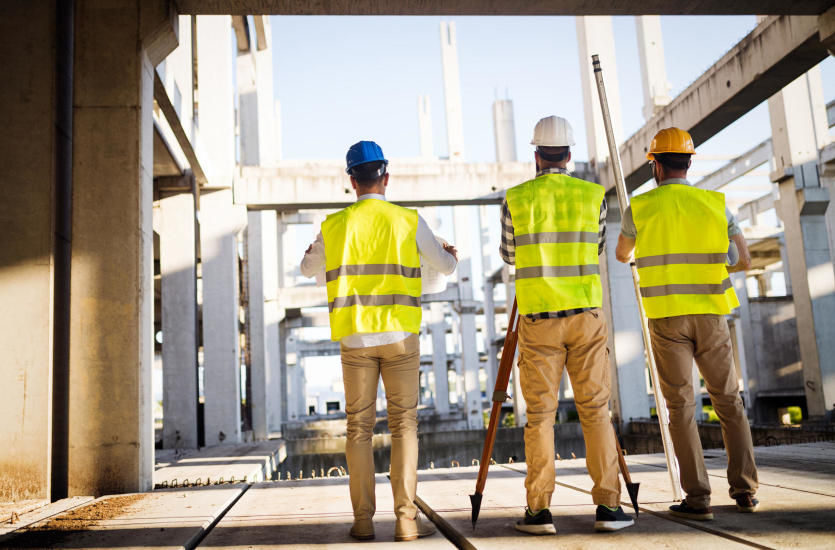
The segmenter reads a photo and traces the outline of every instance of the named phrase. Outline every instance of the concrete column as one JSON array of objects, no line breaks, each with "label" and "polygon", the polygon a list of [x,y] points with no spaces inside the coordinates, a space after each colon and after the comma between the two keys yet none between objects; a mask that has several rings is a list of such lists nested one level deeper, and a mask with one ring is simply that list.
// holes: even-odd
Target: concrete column
[{"label": "concrete column", "polygon": [[288,354],[290,330],[288,327],[286,319],[279,321],[279,369],[278,376],[279,396],[278,400],[279,416],[281,423],[287,422],[289,418],[289,390],[288,379],[289,381]]},{"label": "concrete column", "polygon": [[432,342],[433,369],[435,382],[435,408],[437,413],[443,415],[448,414],[450,409],[449,396],[447,355],[446,344],[446,324],[444,318],[444,308],[442,303],[434,302],[430,304],[429,326]]},{"label": "concrete column", "polygon": [[442,63],[448,147],[448,155],[450,160],[460,161],[464,160],[464,141],[462,103],[458,62],[457,41],[454,22],[440,22]]},{"label": "concrete column", "polygon": [[[589,159],[599,164],[608,158],[608,148],[591,61],[591,54],[597,54],[606,72],[606,89],[616,143],[622,143],[622,128],[618,82],[613,29],[610,16],[577,16],[576,20],[579,60],[588,146]],[[580,121],[574,119],[571,113],[564,113],[574,127],[579,126]]]},{"label": "concrete column", "polygon": [[470,212],[473,207],[453,207],[455,243],[458,250],[459,260],[457,270],[458,278],[462,373],[464,379],[465,397],[463,406],[466,411],[469,429],[478,429],[483,427],[482,400],[479,378],[479,359],[476,341],[475,313],[477,304],[473,300],[472,277],[472,262],[471,223]]},{"label": "concrete column", "polygon": [[[68,290],[70,229],[67,225],[72,195],[73,14],[66,4],[51,2],[17,2],[3,4],[0,31],[5,44],[0,50],[0,63],[6,75],[0,90],[0,102],[4,107],[4,131],[0,136],[3,161],[0,165],[0,248],[0,346],[5,359],[0,364],[0,415],[4,420],[0,426],[0,502],[50,498],[51,494],[66,492],[66,430],[57,425],[66,415],[67,334],[69,330]],[[64,472],[52,488],[53,467]],[[57,436],[53,447],[53,428],[65,437]],[[55,458],[63,464],[52,463],[53,452],[61,454]],[[53,397],[56,407],[53,427]]]},{"label": "concrete column", "polygon": [[771,178],[779,183],[780,197],[778,211],[783,223],[797,323],[801,359],[808,412],[811,417],[821,417],[835,407],[835,323],[835,277],[826,229],[825,213],[830,200],[828,189],[820,184],[817,164],[818,152],[828,139],[828,135],[820,69],[816,67],[794,81],[768,100],[776,171]]},{"label": "concrete column", "polygon": [[153,353],[153,253],[152,249],[153,101],[154,66],[177,45],[177,18],[172,5],[161,2],[76,2],[73,138],[72,256],[68,475],[70,496],[151,490],[152,485],[154,441],[152,414],[151,375]]},{"label": "concrete column", "polygon": [[603,280],[611,305],[607,308],[610,338],[610,360],[616,370],[617,378],[613,393],[613,399],[617,406],[613,407],[623,423],[635,418],[648,418],[650,414],[650,402],[647,390],[646,357],[637,300],[634,289],[631,271],[628,265],[618,262],[615,256],[615,243],[621,229],[621,217],[615,197],[609,197],[609,205],[607,220],[607,240],[605,270]]},{"label": "concrete column", "polygon": [[513,104],[509,98],[502,100],[495,100],[493,104],[493,113],[494,135],[496,154],[496,162],[516,162],[517,158]]},{"label": "concrete column", "polygon": [[237,54],[237,84],[239,107],[238,113],[240,132],[240,163],[247,166],[271,165],[276,163],[275,117],[274,104],[271,34],[268,17],[256,16],[263,24],[259,33],[263,38],[263,49],[259,49],[257,43],[252,43],[252,49]]},{"label": "concrete column", "polygon": [[418,121],[420,145],[420,156],[425,159],[435,159],[433,140],[432,122],[431,115],[430,100],[428,95],[423,94],[418,96]]},{"label": "concrete column", "polygon": [[[196,239],[195,196],[191,193],[182,193],[161,199],[159,203],[159,227],[162,319],[163,397],[163,448],[197,448],[198,358],[196,272]],[[189,183],[194,180],[187,178]]]},{"label": "concrete column", "polygon": [[238,247],[236,237],[246,226],[246,215],[243,207],[233,205],[231,189],[202,194],[200,200],[202,271],[203,288],[204,414],[205,442],[207,446],[239,442],[241,437],[241,390],[240,386],[239,309]]},{"label": "concrete column", "polygon": [[486,369],[487,379],[486,396],[490,399],[494,390],[498,367],[498,362],[493,343],[496,337],[494,295],[495,287],[491,279],[493,269],[491,265],[491,258],[496,251],[490,244],[487,222],[488,218],[488,210],[486,205],[480,205],[478,214],[483,276],[485,330],[483,335],[484,347],[487,357]]},{"label": "concrete column", "polygon": [[738,272],[731,275],[731,279],[740,304],[734,323],[734,336],[736,340],[736,351],[743,382],[745,394],[745,406],[750,420],[755,420],[753,416],[756,388],[752,388],[749,381],[749,360],[755,371],[757,365],[753,363],[756,359],[751,322],[750,309],[745,272]]},{"label": "concrete column", "polygon": [[635,17],[644,97],[643,115],[647,121],[671,101],[670,92],[671,86],[667,79],[664,58],[664,50],[660,16],[639,16]]},{"label": "concrete column", "polygon": [[231,186],[235,168],[234,84],[232,76],[234,57],[231,17],[226,15],[218,16],[197,16],[197,100],[196,104],[197,134],[197,147],[202,166],[212,186],[220,187]]},{"label": "concrete column", "polygon": [[278,305],[277,299],[278,279],[276,213],[272,211],[250,211],[248,215],[247,238],[249,274],[250,355],[251,359],[252,419],[253,434],[256,439],[266,439],[271,431],[280,431],[281,418],[280,413]]}]

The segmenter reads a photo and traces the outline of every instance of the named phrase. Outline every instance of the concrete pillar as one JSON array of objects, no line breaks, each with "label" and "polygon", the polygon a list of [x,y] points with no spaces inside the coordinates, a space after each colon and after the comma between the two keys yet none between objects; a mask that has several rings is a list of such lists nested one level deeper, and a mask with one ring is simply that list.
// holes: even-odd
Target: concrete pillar
[{"label": "concrete pillar", "polygon": [[234,84],[232,76],[234,57],[231,17],[226,15],[197,16],[197,96],[195,117],[197,121],[197,147],[202,166],[212,186],[220,187],[231,186],[235,168]]},{"label": "concrete pillar", "polygon": [[459,259],[457,270],[458,277],[461,355],[462,361],[462,374],[464,379],[465,397],[463,407],[466,412],[469,429],[478,429],[483,427],[482,400],[479,378],[479,359],[476,341],[475,313],[477,304],[473,300],[472,277],[472,258],[471,227],[470,206],[453,207],[455,241]]},{"label": "concrete pillar", "polygon": [[289,378],[288,357],[290,330],[287,325],[287,320],[284,319],[279,322],[279,370],[278,375],[279,397],[279,416],[282,424],[288,421],[290,409],[289,404],[289,386],[288,382]]},{"label": "concrete pillar", "polygon": [[808,412],[811,417],[820,417],[835,408],[835,323],[835,274],[826,230],[825,213],[830,201],[828,189],[822,186],[818,176],[818,150],[829,140],[820,69],[816,67],[789,84],[768,100],[776,171],[771,178],[779,183],[780,197],[778,211],[784,226],[799,339],[799,344]]},{"label": "concrete pillar", "polygon": [[256,439],[266,439],[271,431],[279,431],[281,422],[280,409],[279,363],[278,294],[278,272],[276,215],[275,211],[250,211],[248,215],[247,237],[249,276],[250,355],[251,359],[252,421],[253,434]]},{"label": "concrete pillar", "polygon": [[[159,200],[159,226],[162,318],[163,400],[163,448],[197,448],[198,434],[197,414],[198,392],[198,339],[196,277],[196,237],[195,196],[191,193],[181,193]],[[185,178],[191,184],[193,178]]]},{"label": "concrete pillar", "polygon": [[513,104],[509,98],[502,100],[495,100],[493,104],[493,113],[494,135],[496,154],[496,162],[516,162],[517,158]]},{"label": "concrete pillar", "polygon": [[[73,20],[71,6],[54,2],[17,2],[3,4],[0,31],[5,44],[0,50],[0,62],[6,75],[0,90],[0,101],[4,107],[4,131],[0,136],[3,161],[0,165],[0,246],[0,347],[5,358],[0,363],[0,414],[4,420],[0,428],[0,502],[14,501],[66,496],[66,384],[69,319],[69,281],[70,211],[72,186]],[[64,473],[53,481],[58,470]]]},{"label": "concrete pillar", "polygon": [[[591,61],[591,54],[597,54],[606,72],[606,90],[616,143],[622,143],[622,128],[618,82],[613,29],[610,16],[577,16],[576,20],[579,60],[588,146],[589,161],[599,164],[608,158],[608,148]],[[574,127],[579,126],[580,121],[574,119],[571,113],[564,113]]]},{"label": "concrete pillar", "polygon": [[275,118],[271,34],[268,17],[254,16],[264,23],[259,32],[264,38],[263,49],[258,49],[255,42],[251,42],[252,49],[237,54],[237,84],[239,107],[238,115],[240,131],[240,163],[247,166],[273,165],[276,161]]},{"label": "concrete pillar", "polygon": [[432,348],[433,368],[435,384],[434,392],[435,409],[438,414],[448,414],[450,409],[449,396],[447,355],[446,344],[446,325],[444,317],[444,305],[440,302],[430,303],[429,326],[432,342]]},{"label": "concrete pillar", "polygon": [[423,94],[418,96],[418,121],[420,145],[420,156],[425,159],[431,159],[435,158],[433,140],[431,112],[429,95]]},{"label": "concrete pillar", "polygon": [[[745,272],[738,272],[731,275],[731,279],[740,304],[734,320],[734,333],[736,353],[743,381],[743,388],[745,392],[745,406],[750,420],[754,421],[753,414],[756,389],[751,387],[749,380],[749,361],[754,362],[756,358],[752,329],[749,303]],[[752,367],[756,369],[756,365],[751,363]]]},{"label": "concrete pillar", "polygon": [[200,198],[200,229],[203,290],[203,311],[204,417],[205,443],[209,446],[225,443],[235,443],[241,440],[241,390],[240,385],[239,310],[238,246],[236,237],[246,226],[245,207],[233,206],[231,189],[202,194]]},{"label": "concrete pillar", "polygon": [[670,92],[671,86],[667,79],[664,58],[664,50],[660,16],[639,16],[635,17],[644,97],[643,115],[647,121],[671,101]]},{"label": "concrete pillar", "polygon": [[457,41],[454,22],[440,22],[442,64],[448,147],[448,156],[450,160],[460,161],[464,160],[464,141],[462,103],[458,62]]},{"label": "concrete pillar", "polygon": [[495,249],[491,247],[487,222],[488,218],[488,209],[486,205],[481,205],[478,212],[483,278],[484,304],[484,313],[485,329],[483,334],[484,348],[487,355],[486,369],[487,379],[486,394],[489,400],[494,390],[498,367],[497,356],[494,352],[494,342],[496,337],[494,296],[495,286],[491,279],[493,270],[491,266],[491,258],[495,253]]},{"label": "concrete pillar", "polygon": [[152,414],[151,375],[153,353],[153,253],[152,249],[153,101],[154,66],[177,45],[177,18],[171,3],[159,2],[76,2],[73,138],[72,255],[68,479],[70,496],[151,490],[152,485],[154,441]]},{"label": "concrete pillar", "polygon": [[628,265],[618,262],[615,257],[615,243],[621,228],[621,217],[615,197],[609,197],[609,205],[607,220],[607,240],[605,270],[601,270],[606,294],[608,294],[610,305],[606,309],[608,314],[610,358],[617,375],[613,393],[614,410],[623,423],[635,418],[648,418],[650,414],[650,402],[647,390],[646,357],[638,307],[631,271]]}]

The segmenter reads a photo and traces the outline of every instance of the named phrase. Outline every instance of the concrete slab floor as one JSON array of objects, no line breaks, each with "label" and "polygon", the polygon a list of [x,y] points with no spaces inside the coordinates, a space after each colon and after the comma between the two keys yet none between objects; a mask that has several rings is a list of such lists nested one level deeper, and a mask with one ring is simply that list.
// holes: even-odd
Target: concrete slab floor
[{"label": "concrete slab floor", "polygon": [[[713,489],[713,507],[716,518],[709,522],[693,522],[672,517],[666,512],[673,499],[663,455],[639,455],[626,457],[634,481],[640,483],[641,514],[635,526],[613,533],[594,533],[594,506],[588,493],[592,486],[583,459],[557,461],[557,484],[551,508],[559,535],[535,538],[513,530],[513,523],[525,513],[524,464],[491,465],[477,528],[472,528],[469,496],[475,485],[477,467],[426,470],[419,472],[418,494],[431,515],[447,523],[459,547],[487,549],[513,547],[622,548],[627,549],[676,548],[835,548],[835,443],[810,444],[756,449],[760,480],[760,509],[754,514],[739,514],[727,494],[724,453],[714,450],[708,451],[706,461]],[[384,548],[393,545],[394,517],[390,485],[384,475],[377,475],[376,540],[358,543],[348,536],[352,516],[347,477],[171,489],[140,494],[103,497],[55,515],[67,503],[60,501],[50,516],[23,530],[0,537],[0,548],[193,548],[198,545],[208,548],[346,548],[365,543]],[[454,547],[441,533],[396,548],[450,548]],[[205,472],[192,463],[195,474],[205,476]],[[210,459],[203,466],[213,468]]]},{"label": "concrete slab floor", "polygon": [[[347,477],[266,483],[253,486],[223,518],[200,545],[201,548],[313,549],[325,547],[329,549],[349,548],[361,543],[371,548],[387,548],[394,545],[394,529],[395,519],[390,485],[385,475],[377,474],[376,491],[375,540],[359,543],[348,535],[353,519]],[[409,542],[407,548],[418,549],[455,548],[439,531],[435,535]],[[403,544],[398,544],[396,548],[404,548]]]},{"label": "concrete slab floor", "polygon": [[211,526],[212,521],[242,493],[247,485],[239,484],[122,495],[113,495],[100,498],[89,503],[0,538],[0,548],[95,548],[99,549],[154,548],[192,548]]}]

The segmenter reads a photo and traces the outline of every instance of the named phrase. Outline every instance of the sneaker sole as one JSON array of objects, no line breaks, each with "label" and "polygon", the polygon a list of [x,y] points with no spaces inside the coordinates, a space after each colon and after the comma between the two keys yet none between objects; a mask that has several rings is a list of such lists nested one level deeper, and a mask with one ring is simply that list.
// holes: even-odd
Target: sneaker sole
[{"label": "sneaker sole", "polygon": [[701,514],[685,513],[669,510],[670,514],[677,517],[699,521],[707,521],[715,519],[713,512]]},{"label": "sneaker sole", "polygon": [[529,534],[541,536],[542,535],[556,535],[556,529],[553,524],[531,525],[525,525],[515,524],[515,530]]},{"label": "sneaker sole", "polygon": [[736,508],[738,512],[745,513],[752,513],[756,511],[758,507],[759,506],[748,507],[744,507],[737,505]]},{"label": "sneaker sole", "polygon": [[349,535],[353,538],[357,540],[371,540],[375,539],[375,534],[361,534],[349,533]]},{"label": "sneaker sole", "polygon": [[594,526],[596,531],[602,531],[606,532],[615,531],[634,525],[634,520],[625,520],[623,521],[596,521]]},{"label": "sneaker sole", "polygon": [[437,530],[433,530],[425,532],[412,535],[395,536],[395,542],[402,542],[415,540],[421,538],[427,537],[435,534]]}]

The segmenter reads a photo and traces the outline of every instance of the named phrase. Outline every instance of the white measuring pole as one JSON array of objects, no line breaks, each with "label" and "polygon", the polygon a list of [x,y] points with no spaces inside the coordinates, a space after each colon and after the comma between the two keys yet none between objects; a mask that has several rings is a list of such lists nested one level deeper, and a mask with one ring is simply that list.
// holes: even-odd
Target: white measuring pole
[{"label": "white measuring pole", "polygon": [[[630,263],[640,318],[652,385],[655,397],[657,414],[671,483],[675,501],[682,500],[678,463],[673,450],[669,427],[669,416],[665,400],[660,390],[657,368],[652,350],[647,318],[641,304],[641,299],[637,269],[635,263]],[[597,85],[607,140],[610,153],[609,160],[613,170],[615,185],[620,209],[622,216],[629,205],[629,200],[624,181],[619,153],[613,132],[600,62],[597,55],[593,55],[592,59],[595,78]]]}]

